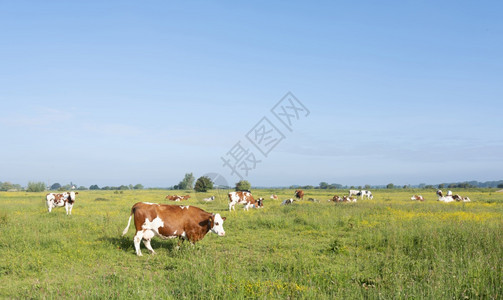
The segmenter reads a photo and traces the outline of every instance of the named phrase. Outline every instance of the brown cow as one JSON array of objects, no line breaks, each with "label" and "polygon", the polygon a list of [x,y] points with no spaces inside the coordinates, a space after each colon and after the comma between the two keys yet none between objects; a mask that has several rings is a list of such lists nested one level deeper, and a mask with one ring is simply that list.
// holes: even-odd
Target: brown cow
[{"label": "brown cow", "polygon": [[140,248],[140,243],[143,239],[144,244],[151,254],[156,254],[151,246],[150,241],[156,235],[164,239],[171,238],[179,238],[178,247],[186,240],[193,244],[203,238],[210,231],[220,236],[224,236],[225,232],[223,228],[223,223],[226,218],[222,217],[218,214],[209,213],[197,207],[160,204],[144,202],[139,202],[133,205],[127,226],[124,230],[122,235],[125,235],[128,231],[133,214],[136,231],[134,238],[134,244],[137,256],[142,256]]},{"label": "brown cow", "polygon": [[299,199],[303,200],[304,194],[305,193],[301,190],[296,190],[295,193],[295,197]]},{"label": "brown cow", "polygon": [[411,198],[411,200],[424,201],[424,200],[423,196],[419,195],[413,195]]}]

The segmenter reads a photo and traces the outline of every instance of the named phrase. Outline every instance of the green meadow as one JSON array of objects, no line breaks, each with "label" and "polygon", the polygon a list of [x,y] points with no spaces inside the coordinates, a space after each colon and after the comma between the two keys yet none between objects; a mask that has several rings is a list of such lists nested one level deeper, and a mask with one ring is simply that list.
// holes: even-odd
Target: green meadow
[{"label": "green meadow", "polygon": [[[66,216],[64,208],[56,208],[49,215],[45,207],[45,193],[0,192],[0,298],[72,298],[231,299],[255,298],[262,299],[360,299],[421,298],[438,299],[503,299],[503,194],[489,189],[453,191],[471,199],[472,203],[441,203],[436,201],[435,190],[374,190],[374,200],[359,200],[355,203],[334,203],[326,201],[335,194],[344,195],[345,190],[306,190],[305,200],[281,207],[281,201],[294,195],[292,190],[253,190],[254,197],[265,197],[264,208],[245,211],[238,205],[235,212],[228,212],[228,200],[224,192],[192,193],[189,200],[170,204],[194,205],[226,217],[224,225],[226,237],[219,237],[210,233],[194,246],[186,242],[176,251],[177,240],[153,239],[152,244],[158,255],[150,255],[142,243],[143,258],[135,255],[133,243],[134,227],[123,238],[121,234],[127,223],[131,206],[140,201],[168,203],[164,198],[175,191],[149,190],[116,192],[112,191],[79,191],[71,216]],[[426,198],[424,202],[411,201],[410,196],[419,192]],[[200,200],[215,194],[216,200],[209,203]],[[273,192],[279,196],[279,201],[268,198]],[[315,197],[319,202],[308,201]]]}]

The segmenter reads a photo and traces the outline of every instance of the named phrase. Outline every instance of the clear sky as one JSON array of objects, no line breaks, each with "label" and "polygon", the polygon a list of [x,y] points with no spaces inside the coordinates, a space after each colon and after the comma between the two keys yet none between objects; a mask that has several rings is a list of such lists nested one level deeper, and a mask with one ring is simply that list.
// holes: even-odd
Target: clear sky
[{"label": "clear sky", "polygon": [[[210,172],[220,173],[232,184],[240,179],[222,161],[244,153],[249,171],[247,178],[254,186],[315,185],[322,181],[347,185],[410,184],[503,179],[503,55],[503,2],[499,1],[304,1],[195,1],[2,1],[0,8],[0,180],[26,185],[28,181],[84,185],[115,185],[140,183],[148,187],[165,187],[177,184],[188,171],[197,177]],[[291,132],[270,111],[290,91],[309,112],[292,119]],[[285,138],[262,136],[261,145],[276,145],[264,156],[246,137],[255,135],[264,116]],[[238,141],[246,152],[235,152]]]}]

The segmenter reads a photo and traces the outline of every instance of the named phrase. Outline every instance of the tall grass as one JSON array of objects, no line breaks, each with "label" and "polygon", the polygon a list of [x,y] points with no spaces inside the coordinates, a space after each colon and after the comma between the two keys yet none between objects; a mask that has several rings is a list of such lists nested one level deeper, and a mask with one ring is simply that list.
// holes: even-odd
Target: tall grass
[{"label": "tall grass", "polygon": [[[211,192],[193,197],[183,204],[196,205],[208,211],[218,212],[227,217],[225,224],[226,237],[209,234],[195,246],[185,243],[179,251],[175,249],[177,241],[154,239],[151,244],[158,254],[138,257],[134,254],[132,229],[125,237],[121,236],[133,204],[138,201],[165,202],[166,191],[125,191],[122,195],[108,191],[86,191],[79,194],[71,216],[66,216],[64,209],[58,208],[49,215],[44,206],[43,193],[0,193],[0,298],[52,298],[67,297],[98,298],[208,298],[212,299],[261,298],[446,298],[467,299],[474,298],[497,299],[503,296],[503,194],[483,190],[462,192],[472,199],[472,203],[437,203],[433,192],[423,194],[427,200],[423,203],[410,201],[411,191],[374,191],[374,200],[335,204],[326,200],[340,191],[307,191],[306,196],[320,199],[319,204],[304,200],[289,206],[280,206],[281,200],[292,196],[292,190],[268,191],[256,190],[254,194],[266,198],[265,208],[246,212],[237,206],[236,212],[230,212],[224,195],[209,203],[197,200],[210,196]],[[280,201],[269,200],[271,192],[279,193]]]}]

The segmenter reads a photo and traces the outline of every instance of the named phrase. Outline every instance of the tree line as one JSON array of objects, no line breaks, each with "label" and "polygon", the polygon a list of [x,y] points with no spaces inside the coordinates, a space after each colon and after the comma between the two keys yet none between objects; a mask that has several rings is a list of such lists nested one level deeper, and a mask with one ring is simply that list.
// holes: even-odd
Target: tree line
[{"label": "tree line", "polygon": [[[308,185],[292,185],[287,188],[294,189],[357,189],[361,190],[380,189],[397,189],[418,188],[422,189],[467,188],[503,188],[503,180],[498,181],[489,181],[485,182],[471,181],[452,183],[442,183],[434,185],[430,185],[422,183],[418,185],[396,185],[392,183],[385,185],[372,186],[368,184],[361,186],[351,185],[351,186],[334,183],[330,184],[326,182],[320,182],[318,186]],[[62,186],[60,183],[54,183],[48,188],[44,182],[31,182],[31,180],[25,188],[18,184],[14,184],[10,182],[0,182],[0,191],[17,191],[40,192],[47,190],[57,191],[78,190],[141,190],[145,188],[142,184],[113,186],[106,186],[100,187],[96,184],[87,187],[83,186],[78,186],[71,182]],[[194,190],[197,192],[205,192],[214,188],[214,184],[210,178],[206,176],[201,176],[196,180],[193,173],[186,173],[181,181],[177,184],[166,189],[185,190]],[[234,190],[251,190],[251,184],[246,180],[241,180],[235,184]],[[223,188],[231,189],[231,187],[225,187]]]}]

